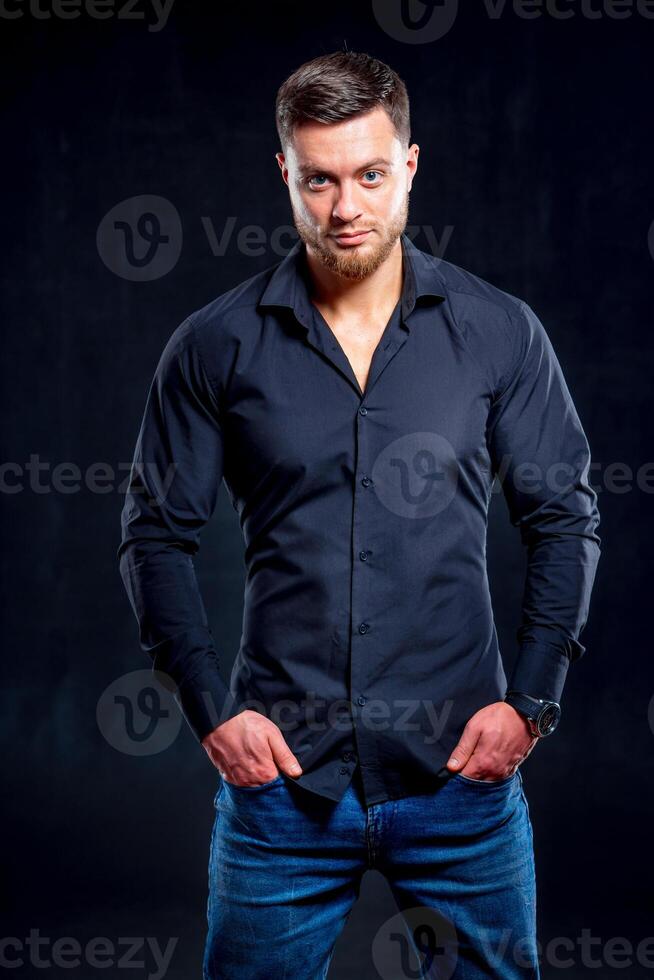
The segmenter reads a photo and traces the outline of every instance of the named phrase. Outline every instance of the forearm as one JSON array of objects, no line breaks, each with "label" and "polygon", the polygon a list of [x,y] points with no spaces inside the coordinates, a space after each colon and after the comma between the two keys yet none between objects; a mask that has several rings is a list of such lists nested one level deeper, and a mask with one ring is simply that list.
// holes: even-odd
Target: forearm
[{"label": "forearm", "polygon": [[588,617],[590,598],[600,553],[600,540],[597,531],[600,522],[596,494],[589,482],[590,448],[554,350],[540,321],[529,307],[521,303],[520,315],[512,318],[514,353],[490,412],[488,434],[491,453],[497,473],[503,473],[502,484],[512,525],[518,529],[528,557],[520,625],[516,633],[519,644],[518,657],[509,680],[509,687],[546,700],[559,701],[569,665],[585,653],[579,637]]},{"label": "forearm", "polygon": [[160,546],[158,550],[135,543],[121,545],[119,565],[121,576],[138,623],[141,648],[150,656],[154,670],[161,671],[172,679],[177,689],[176,698],[198,742],[222,721],[231,716],[231,695],[220,674],[218,657],[200,594],[192,557],[173,547]]},{"label": "forearm", "polygon": [[599,518],[595,493],[587,484],[583,469],[566,490],[542,503],[532,515],[520,522],[521,535],[528,554],[521,622],[516,634],[519,645],[519,653],[509,680],[509,689],[519,690],[545,700],[560,701],[569,665],[581,657],[586,650],[579,638],[588,618],[590,600],[600,554],[600,539],[597,533]]}]

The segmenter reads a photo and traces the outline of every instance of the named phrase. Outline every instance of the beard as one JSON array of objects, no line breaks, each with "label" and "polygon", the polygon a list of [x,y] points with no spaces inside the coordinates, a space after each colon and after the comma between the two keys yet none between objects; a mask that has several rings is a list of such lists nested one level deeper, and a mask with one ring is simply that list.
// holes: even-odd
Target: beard
[{"label": "beard", "polygon": [[328,229],[325,233],[304,221],[291,203],[294,223],[300,239],[310,248],[325,268],[336,275],[349,280],[361,281],[376,271],[389,256],[407,225],[409,204],[408,192],[401,207],[381,232],[378,227],[373,229],[374,241],[379,238],[377,245],[367,241],[362,245],[342,249],[338,246],[331,247],[325,240],[325,235],[334,229]]}]

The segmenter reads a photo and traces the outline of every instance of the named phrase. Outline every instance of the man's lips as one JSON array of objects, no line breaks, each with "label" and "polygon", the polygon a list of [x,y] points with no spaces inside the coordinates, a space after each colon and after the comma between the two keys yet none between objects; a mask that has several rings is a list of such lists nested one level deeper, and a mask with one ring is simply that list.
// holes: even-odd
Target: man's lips
[{"label": "man's lips", "polygon": [[362,232],[348,233],[334,233],[331,237],[335,238],[340,244],[349,245],[354,245],[364,241],[368,234],[370,234],[370,230],[360,231]]}]

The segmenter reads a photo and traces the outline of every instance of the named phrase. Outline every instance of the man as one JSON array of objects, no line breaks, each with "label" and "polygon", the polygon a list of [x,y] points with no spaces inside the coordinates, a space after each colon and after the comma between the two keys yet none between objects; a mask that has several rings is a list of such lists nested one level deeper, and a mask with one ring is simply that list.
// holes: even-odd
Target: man
[{"label": "man", "polygon": [[[165,347],[148,396],[123,516],[120,569],[140,626],[141,645],[174,681],[185,717],[221,775],[211,850],[205,978],[323,978],[367,867],[384,872],[403,912],[425,977],[538,977],[532,830],[518,765],[556,725],[567,668],[585,652],[578,639],[586,621],[599,551],[597,498],[589,484],[589,447],[551,343],[530,306],[475,276],[417,249],[404,232],[420,148],[411,142],[406,86],[388,66],[364,54],[337,51],[301,66],[277,92],[276,119],[282,150],[277,157],[300,239],[281,262],[224,293],[179,325]],[[229,687],[223,681],[193,567],[201,530],[212,514],[223,478],[243,528],[246,572],[243,632]],[[485,558],[486,518],[494,476],[500,477],[512,524],[520,530],[528,560],[517,656],[507,685],[492,613]]]}]

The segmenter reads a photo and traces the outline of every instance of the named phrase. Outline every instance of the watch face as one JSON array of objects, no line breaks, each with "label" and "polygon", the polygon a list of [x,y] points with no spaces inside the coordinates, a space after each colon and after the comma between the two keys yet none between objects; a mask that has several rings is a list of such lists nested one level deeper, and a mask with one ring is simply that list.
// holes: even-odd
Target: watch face
[{"label": "watch face", "polygon": [[539,715],[538,720],[538,727],[542,736],[552,733],[556,727],[560,719],[560,708],[556,703],[551,703],[544,708]]}]

